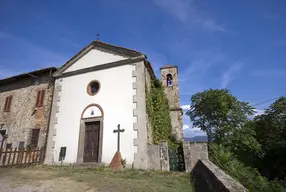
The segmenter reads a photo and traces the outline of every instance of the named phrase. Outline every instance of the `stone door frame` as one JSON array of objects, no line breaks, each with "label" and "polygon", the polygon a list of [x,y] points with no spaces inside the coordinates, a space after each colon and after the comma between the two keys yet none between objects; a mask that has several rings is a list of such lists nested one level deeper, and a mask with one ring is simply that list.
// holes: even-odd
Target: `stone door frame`
[{"label": "stone door frame", "polygon": [[86,123],[90,122],[94,122],[99,121],[100,123],[99,143],[98,152],[98,157],[97,162],[86,162],[89,163],[101,163],[102,161],[102,153],[103,135],[103,117],[92,117],[94,118],[89,118],[81,119],[80,123],[80,127],[78,145],[77,162],[78,163],[82,164],[83,163],[84,147],[85,137],[85,133]]}]

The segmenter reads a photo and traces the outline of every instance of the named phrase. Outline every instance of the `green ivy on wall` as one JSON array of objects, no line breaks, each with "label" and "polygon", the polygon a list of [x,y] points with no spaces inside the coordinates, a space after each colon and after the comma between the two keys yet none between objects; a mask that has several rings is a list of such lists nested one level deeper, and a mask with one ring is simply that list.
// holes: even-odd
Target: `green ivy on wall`
[{"label": "green ivy on wall", "polygon": [[164,93],[164,88],[163,88],[160,80],[156,79],[152,81],[150,89],[146,89],[146,97],[147,109],[147,113],[151,122],[151,127],[152,131],[153,141],[156,144],[163,140],[168,142],[169,147],[172,148],[177,146],[177,144],[173,135],[172,134],[172,129],[170,116],[169,111],[169,105]]}]

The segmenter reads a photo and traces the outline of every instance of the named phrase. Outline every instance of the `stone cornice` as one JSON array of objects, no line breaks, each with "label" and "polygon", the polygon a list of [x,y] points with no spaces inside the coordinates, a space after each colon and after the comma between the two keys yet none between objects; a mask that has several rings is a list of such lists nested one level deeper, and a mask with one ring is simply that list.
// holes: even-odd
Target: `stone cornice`
[{"label": "stone cornice", "polygon": [[140,57],[136,57],[123,60],[109,63],[104,64],[91,67],[77,70],[75,71],[68,72],[60,74],[54,75],[55,78],[67,77],[77,75],[86,73],[94,71],[98,71],[100,70],[107,69],[120,66],[126,65],[141,61],[145,61],[145,57],[143,56],[138,56]]}]

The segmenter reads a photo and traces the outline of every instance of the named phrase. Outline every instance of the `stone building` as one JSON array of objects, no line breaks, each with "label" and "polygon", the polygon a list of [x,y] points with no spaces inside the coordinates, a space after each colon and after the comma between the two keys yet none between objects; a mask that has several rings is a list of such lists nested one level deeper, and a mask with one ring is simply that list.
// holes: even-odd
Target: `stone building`
[{"label": "stone building", "polygon": [[48,129],[48,124],[50,113],[53,90],[53,82],[52,74],[57,68],[47,68],[15,76],[0,80],[0,130],[2,141],[5,134],[7,137],[3,143],[3,148],[13,148],[17,147],[22,148],[28,145],[32,145],[36,147],[40,147],[45,146]]},{"label": "stone building", "polygon": [[178,79],[178,68],[177,66],[167,65],[167,66],[160,68],[161,72],[161,78],[166,98],[167,98],[170,109],[170,115],[172,127],[172,133],[176,138],[179,141],[183,141],[184,137],[183,136],[183,130],[182,117],[183,113],[181,108],[179,92]]}]

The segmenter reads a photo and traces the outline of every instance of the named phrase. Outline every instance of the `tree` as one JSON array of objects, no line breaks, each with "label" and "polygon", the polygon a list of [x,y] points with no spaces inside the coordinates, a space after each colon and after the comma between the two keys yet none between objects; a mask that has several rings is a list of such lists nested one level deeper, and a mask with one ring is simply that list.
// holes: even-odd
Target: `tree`
[{"label": "tree", "polygon": [[286,157],[285,159],[286,153],[286,97],[282,97],[277,100],[265,110],[265,113],[261,115],[254,118],[255,125],[256,139],[261,145],[263,149],[265,154],[262,158],[257,161],[258,163],[256,164],[260,170],[262,174],[271,179],[277,178],[282,179],[286,176]]},{"label": "tree", "polygon": [[226,147],[233,153],[234,153],[237,159],[249,166],[255,165],[257,163],[257,159],[263,157],[265,153],[264,152],[261,145],[256,138],[255,126],[255,122],[251,120],[250,120],[245,123],[243,127],[241,128],[236,129],[232,135],[226,139],[222,141],[222,144]]},{"label": "tree", "polygon": [[231,94],[229,90],[225,89],[210,89],[205,91],[197,93],[192,96],[190,101],[191,103],[190,109],[186,112],[194,126],[200,128],[207,133],[208,139],[210,141],[214,140],[220,143],[228,137],[233,135],[237,129],[242,128],[244,124],[248,121],[248,116],[254,114],[254,108],[252,107],[246,102],[239,101],[236,97]]}]

